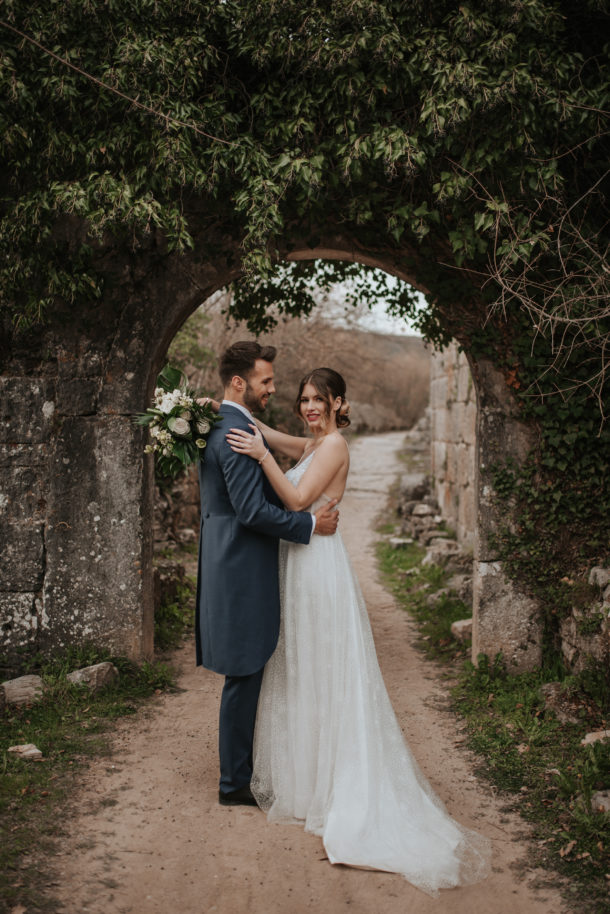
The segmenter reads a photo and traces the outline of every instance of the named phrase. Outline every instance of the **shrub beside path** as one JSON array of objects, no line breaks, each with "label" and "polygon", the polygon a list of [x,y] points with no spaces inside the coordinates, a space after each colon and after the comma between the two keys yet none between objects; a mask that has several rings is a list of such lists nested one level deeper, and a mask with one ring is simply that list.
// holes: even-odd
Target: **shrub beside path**
[{"label": "shrub beside path", "polygon": [[400,723],[422,769],[457,820],[488,835],[493,844],[493,872],[485,882],[430,898],[396,875],[329,865],[320,840],[296,826],[268,825],[262,812],[248,807],[224,808],[217,804],[217,716],[222,678],[194,667],[194,648],[191,642],[174,656],[179,673],[178,692],[162,695],[133,718],[118,723],[111,756],[94,761],[79,781],[73,811],[66,810],[60,852],[54,859],[54,892],[59,899],[58,914],[168,914],[175,911],[195,914],[298,914],[320,910],[353,914],[439,914],[558,914],[562,907],[559,894],[540,871],[530,870],[527,826],[514,814],[507,812],[491,787],[475,777],[472,756],[461,747],[456,717],[446,710],[446,687],[434,667],[413,648],[414,626],[377,580],[374,522],[392,482],[405,469],[395,454],[404,437],[400,432],[356,439],[352,445],[350,487],[341,506],[341,528],[364,591],[386,684]]}]

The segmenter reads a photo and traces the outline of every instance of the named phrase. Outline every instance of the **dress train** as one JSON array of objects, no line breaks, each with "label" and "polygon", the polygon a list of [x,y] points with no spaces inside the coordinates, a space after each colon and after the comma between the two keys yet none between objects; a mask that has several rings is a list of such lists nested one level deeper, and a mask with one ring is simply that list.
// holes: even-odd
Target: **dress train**
[{"label": "dress train", "polygon": [[[281,629],[278,645],[265,670],[257,714],[252,791],[271,822],[302,823],[305,829],[321,836],[330,862],[400,873],[421,889],[433,895],[439,890],[482,880],[489,872],[489,841],[454,821],[423,776],[402,735],[382,679],[365,604],[339,532],[331,537],[313,537],[309,546],[280,542]],[[287,474],[295,486],[312,458],[313,453]]]}]

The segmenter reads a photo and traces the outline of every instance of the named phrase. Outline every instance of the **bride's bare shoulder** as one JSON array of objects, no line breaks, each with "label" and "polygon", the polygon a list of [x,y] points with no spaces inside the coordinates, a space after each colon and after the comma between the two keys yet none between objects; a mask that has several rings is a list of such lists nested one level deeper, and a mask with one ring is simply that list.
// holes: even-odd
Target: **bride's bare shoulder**
[{"label": "bride's bare shoulder", "polygon": [[326,435],[320,445],[320,450],[325,452],[328,456],[336,459],[340,458],[349,460],[349,451],[347,443],[343,436],[337,431]]}]

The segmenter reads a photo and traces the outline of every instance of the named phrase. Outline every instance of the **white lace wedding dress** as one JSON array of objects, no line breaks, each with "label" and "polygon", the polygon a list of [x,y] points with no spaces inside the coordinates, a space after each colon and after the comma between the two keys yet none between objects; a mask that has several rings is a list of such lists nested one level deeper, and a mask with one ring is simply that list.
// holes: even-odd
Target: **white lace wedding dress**
[{"label": "white lace wedding dress", "polygon": [[[282,621],[278,645],[265,670],[256,722],[252,791],[270,821],[304,824],[305,829],[321,836],[330,862],[397,872],[428,893],[481,880],[489,870],[489,843],[481,836],[459,825],[450,817],[420,771],[402,735],[382,679],[365,604],[339,532],[331,537],[313,536],[309,546],[280,542],[280,574]],[[295,486],[313,457],[313,453],[286,474]]]}]

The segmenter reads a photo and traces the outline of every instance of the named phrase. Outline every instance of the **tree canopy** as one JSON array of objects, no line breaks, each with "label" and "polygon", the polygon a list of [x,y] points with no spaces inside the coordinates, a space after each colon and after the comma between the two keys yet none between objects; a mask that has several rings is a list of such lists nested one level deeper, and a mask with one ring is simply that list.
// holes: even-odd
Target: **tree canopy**
[{"label": "tree canopy", "polygon": [[[586,288],[591,315],[598,316],[601,291],[599,261],[604,251],[601,180],[607,163],[606,15],[602,0],[474,0],[468,3],[341,0],[303,4],[287,0],[170,3],[166,0],[6,0],[3,6],[0,111],[2,177],[0,239],[2,304],[21,319],[36,317],[60,295],[76,303],[100,292],[104,278],[89,267],[88,244],[110,233],[135,245],[150,231],[162,231],[171,250],[194,245],[189,201],[205,198],[210,225],[222,218],[243,241],[245,266],[256,273],[268,268],[276,240],[304,227],[347,230],[363,247],[390,247],[417,261],[418,273],[438,297],[455,297],[463,275],[486,291],[486,298],[507,309],[534,301],[551,313],[561,302],[567,309]],[[82,217],[89,231],[78,250],[65,251],[55,225],[62,215]]]}]

